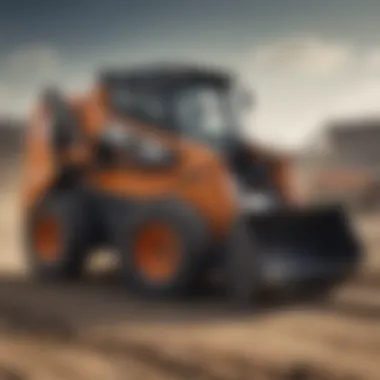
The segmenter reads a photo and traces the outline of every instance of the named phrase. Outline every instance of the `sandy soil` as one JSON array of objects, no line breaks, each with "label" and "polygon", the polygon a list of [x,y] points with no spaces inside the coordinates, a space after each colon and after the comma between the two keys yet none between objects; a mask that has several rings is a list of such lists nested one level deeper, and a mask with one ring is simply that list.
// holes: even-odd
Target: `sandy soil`
[{"label": "sandy soil", "polygon": [[180,303],[154,304],[135,299],[109,279],[90,280],[83,285],[44,287],[29,280],[22,259],[22,251],[18,237],[17,181],[6,180],[0,192],[0,380],[31,379],[35,380],[156,379],[286,379],[291,380],[326,379],[380,380],[380,255],[380,239],[375,236],[380,227],[380,218],[356,218],[355,223],[368,248],[367,263],[361,274],[337,292],[329,301],[317,304],[279,305],[254,310],[248,315],[240,315],[227,309],[217,297],[198,299]]}]

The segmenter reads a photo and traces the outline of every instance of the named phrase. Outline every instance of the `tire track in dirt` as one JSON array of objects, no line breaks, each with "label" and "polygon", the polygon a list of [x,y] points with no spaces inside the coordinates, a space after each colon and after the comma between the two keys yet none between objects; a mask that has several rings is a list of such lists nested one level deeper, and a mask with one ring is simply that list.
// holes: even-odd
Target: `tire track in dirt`
[{"label": "tire track in dirt", "polygon": [[[201,358],[186,351],[180,355],[169,355],[156,347],[138,342],[130,342],[119,344],[114,342],[76,341],[71,344],[58,343],[51,339],[47,341],[37,338],[37,343],[33,341],[33,337],[29,336],[24,341],[19,338],[12,337],[12,342],[8,344],[7,352],[17,352],[18,359],[13,355],[5,370],[8,375],[24,380],[29,379],[85,380],[110,378],[124,380],[127,373],[136,372],[136,366],[139,372],[144,373],[144,377],[133,377],[133,379],[198,379],[221,380],[249,379],[284,380],[338,380],[369,379],[365,377],[356,376],[301,362],[289,364],[285,366],[235,355],[217,354],[203,349]],[[80,355],[80,366],[76,361]]]},{"label": "tire track in dirt", "polygon": [[[234,379],[238,378],[271,379],[315,379],[350,379],[343,369],[332,369],[302,358],[279,364],[274,360],[265,361],[262,357],[258,359],[253,355],[246,357],[232,350],[227,353],[220,349],[218,342],[204,345],[200,341],[195,349],[191,349],[193,342],[187,347],[165,340],[148,325],[160,325],[158,319],[165,319],[165,315],[178,313],[179,305],[160,305],[164,313],[114,294],[106,304],[111,315],[119,312],[123,305],[119,302],[125,302],[122,320],[116,323],[115,332],[126,332],[126,338],[118,339],[112,334],[99,334],[85,331],[77,301],[81,300],[90,313],[96,313],[98,305],[103,303],[107,293],[99,292],[99,288],[77,287],[75,293],[59,287],[44,292],[39,285],[16,283],[15,297],[11,297],[12,292],[1,292],[0,297],[0,314],[2,318],[3,336],[10,336],[11,340],[26,339],[37,346],[47,347],[49,351],[65,351],[69,357],[79,358],[83,364],[87,355],[95,355],[99,361],[113,362],[112,368],[122,368],[121,362],[132,361],[155,372],[174,378],[183,378]],[[268,337],[291,340],[303,340],[305,348],[317,343],[339,353],[343,351],[350,357],[356,356],[379,357],[380,337],[374,334],[380,326],[371,318],[343,315],[336,317],[327,304],[324,309],[308,309],[306,316],[295,318],[296,331],[292,329],[292,323],[282,326],[280,317],[277,324],[272,322],[266,328]],[[176,335],[180,329],[183,336],[189,338],[194,330],[212,330],[213,321],[203,322],[204,327],[194,327],[194,322],[185,321],[171,328],[169,319],[166,324],[166,334],[171,331]],[[260,324],[263,319],[259,316],[255,319],[251,317],[219,322],[226,325],[227,331],[231,322],[241,332],[263,328]],[[153,316],[140,326],[140,330],[145,329],[151,330],[150,340],[137,331],[131,336],[130,331],[140,324],[133,318],[128,321],[129,310],[140,311],[143,315],[150,311],[158,315],[157,319]],[[198,314],[199,318],[195,323],[200,323],[212,308],[195,305],[187,307],[187,314]],[[61,379],[54,371],[67,374],[67,370],[60,368],[70,365],[48,358],[48,362],[56,369],[49,372],[52,379]],[[33,296],[39,294],[40,298],[36,304],[37,309],[30,308],[34,304]],[[67,314],[61,314],[58,304],[63,304]],[[166,344],[173,347],[169,353],[161,347]],[[69,378],[87,379],[76,374]],[[276,315],[269,315],[269,319],[277,319]],[[255,374],[255,377],[246,377],[248,373]],[[42,361],[37,356],[32,362]],[[335,307],[340,307],[337,300]],[[366,380],[371,378],[361,377]]]}]

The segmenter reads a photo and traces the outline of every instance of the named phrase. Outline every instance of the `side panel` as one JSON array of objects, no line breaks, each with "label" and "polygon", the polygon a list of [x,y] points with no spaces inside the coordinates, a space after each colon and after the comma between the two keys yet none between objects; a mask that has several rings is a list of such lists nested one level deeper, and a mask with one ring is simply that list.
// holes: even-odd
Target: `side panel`
[{"label": "side panel", "polygon": [[38,107],[33,114],[30,120],[26,134],[24,144],[23,170],[22,177],[22,187],[21,198],[23,209],[31,207],[44,192],[48,188],[52,185],[56,177],[56,170],[53,155],[49,141],[49,136],[48,125],[46,121],[46,112],[42,107]]},{"label": "side panel", "polygon": [[193,169],[194,175],[189,169],[190,177],[189,181],[181,186],[176,187],[176,192],[179,198],[185,199],[189,203],[194,205],[210,224],[212,230],[217,235],[224,235],[230,228],[236,218],[239,211],[239,206],[237,196],[232,179],[228,170],[218,158],[216,158],[206,166],[198,171]]},{"label": "side panel", "polygon": [[81,99],[68,100],[73,111],[80,117],[80,122],[79,126],[84,129],[78,134],[82,137],[65,150],[60,152],[59,156],[53,150],[51,142],[51,119],[48,111],[43,104],[38,105],[32,114],[28,124],[24,144],[22,191],[21,195],[23,207],[27,208],[34,205],[37,200],[42,196],[44,192],[53,186],[61,172],[61,168],[67,166],[88,167],[91,165],[92,155],[91,146],[87,138],[92,135],[84,128],[86,127],[85,120],[81,114],[85,102]]}]

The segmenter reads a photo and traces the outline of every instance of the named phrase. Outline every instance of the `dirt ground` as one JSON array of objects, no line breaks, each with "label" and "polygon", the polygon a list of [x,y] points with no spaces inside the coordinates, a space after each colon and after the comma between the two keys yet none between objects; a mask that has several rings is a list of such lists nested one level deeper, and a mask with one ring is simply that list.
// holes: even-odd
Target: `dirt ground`
[{"label": "dirt ground", "polygon": [[134,299],[109,278],[91,280],[81,285],[45,287],[34,283],[28,278],[23,262],[18,232],[17,183],[11,171],[3,181],[0,196],[0,380],[46,380],[203,379],[228,379],[281,380],[327,379],[380,380],[380,236],[376,239],[376,232],[380,230],[380,217],[356,218],[355,222],[367,248],[367,262],[360,275],[338,291],[329,301],[312,304],[280,305],[252,310],[251,315],[241,315],[225,309],[223,302],[216,297],[191,300],[181,303],[150,303]]}]

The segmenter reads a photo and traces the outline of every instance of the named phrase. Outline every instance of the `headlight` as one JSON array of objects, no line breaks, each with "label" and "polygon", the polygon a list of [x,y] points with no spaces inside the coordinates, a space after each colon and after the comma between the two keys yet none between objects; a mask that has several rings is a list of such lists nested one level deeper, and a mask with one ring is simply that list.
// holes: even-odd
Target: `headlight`
[{"label": "headlight", "polygon": [[164,166],[169,165],[173,162],[174,156],[174,152],[167,148],[162,144],[158,141],[151,138],[142,137],[138,142],[135,147],[134,154],[137,159],[139,163],[150,166]]},{"label": "headlight", "polygon": [[269,211],[279,206],[278,199],[271,193],[253,191],[245,194],[241,194],[240,199],[240,203],[243,210],[262,212]]},{"label": "headlight", "polygon": [[147,160],[158,160],[162,158],[167,152],[167,151],[159,142],[149,139],[144,139],[144,138],[140,140],[138,146],[137,144],[137,149],[139,156],[143,157]]},{"label": "headlight", "polygon": [[129,131],[126,127],[119,122],[115,121],[110,123],[106,128],[106,130],[102,136],[102,140],[111,146],[116,147],[123,147],[132,143],[135,139],[133,133]]}]

